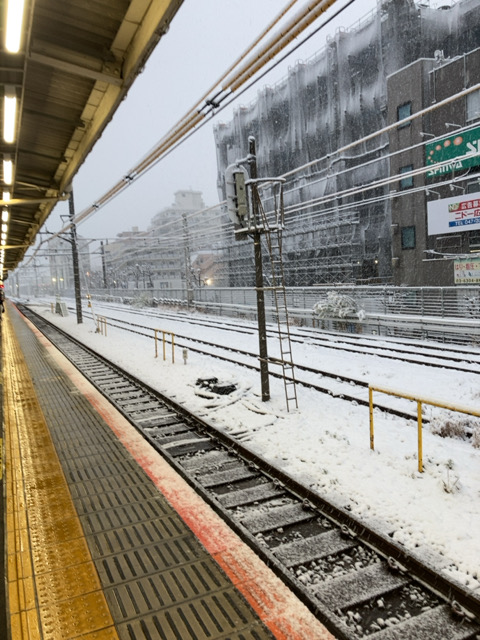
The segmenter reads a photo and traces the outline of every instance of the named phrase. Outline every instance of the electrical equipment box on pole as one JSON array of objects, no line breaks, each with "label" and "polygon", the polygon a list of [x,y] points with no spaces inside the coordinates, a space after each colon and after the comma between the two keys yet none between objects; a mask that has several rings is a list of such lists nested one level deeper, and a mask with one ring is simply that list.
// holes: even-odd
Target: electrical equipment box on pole
[{"label": "electrical equipment box on pole", "polygon": [[246,228],[248,225],[249,211],[248,203],[246,182],[249,178],[248,172],[244,167],[234,164],[228,166],[225,172],[226,197],[227,203],[227,211],[231,220],[237,228]]}]

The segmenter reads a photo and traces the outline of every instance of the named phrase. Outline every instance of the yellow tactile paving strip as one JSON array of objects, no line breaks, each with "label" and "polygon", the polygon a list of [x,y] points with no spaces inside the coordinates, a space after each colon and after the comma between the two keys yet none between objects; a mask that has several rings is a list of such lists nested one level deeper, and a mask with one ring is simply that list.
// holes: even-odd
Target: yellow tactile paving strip
[{"label": "yellow tactile paving strip", "polygon": [[27,366],[7,314],[5,314],[2,325],[5,438],[6,530],[8,562],[7,574],[9,610],[12,640],[68,640],[80,637],[84,640],[113,640],[118,638],[70,493],[33,386]]}]

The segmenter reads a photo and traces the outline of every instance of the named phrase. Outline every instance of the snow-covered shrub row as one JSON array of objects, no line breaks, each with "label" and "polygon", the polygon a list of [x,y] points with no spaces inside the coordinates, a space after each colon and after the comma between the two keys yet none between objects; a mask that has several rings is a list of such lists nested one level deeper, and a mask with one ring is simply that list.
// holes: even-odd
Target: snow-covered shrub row
[{"label": "snow-covered shrub row", "polygon": [[340,318],[342,319],[355,317],[361,320],[364,316],[364,311],[358,309],[357,301],[350,296],[333,291],[329,291],[325,299],[318,302],[313,306],[313,310],[314,314],[321,318]]}]

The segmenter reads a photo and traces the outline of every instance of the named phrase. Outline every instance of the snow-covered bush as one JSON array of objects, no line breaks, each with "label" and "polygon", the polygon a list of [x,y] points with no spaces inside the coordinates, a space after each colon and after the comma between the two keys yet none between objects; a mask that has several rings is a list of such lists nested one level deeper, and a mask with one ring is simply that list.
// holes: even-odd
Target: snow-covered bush
[{"label": "snow-covered bush", "polygon": [[475,448],[480,448],[480,426],[476,426],[473,431],[472,436],[472,446]]},{"label": "snow-covered bush", "polygon": [[326,299],[318,302],[313,306],[313,310],[314,314],[321,318],[336,318],[343,319],[356,317],[361,320],[364,316],[363,310],[359,310],[357,302],[350,296],[332,291],[334,292],[328,292]]},{"label": "snow-covered bush", "polygon": [[465,420],[461,418],[450,418],[452,417],[443,418],[437,417],[432,420],[430,427],[431,432],[435,435],[445,438],[448,437],[458,439],[465,439],[466,435],[465,428]]},{"label": "snow-covered bush", "polygon": [[433,418],[430,424],[430,429],[433,434],[444,438],[448,437],[457,439],[464,440],[471,436],[472,444],[475,448],[480,448],[480,425],[478,421],[471,417],[456,417],[447,416],[443,417],[437,417]]},{"label": "snow-covered bush", "polygon": [[150,302],[150,296],[147,294],[137,294],[133,300],[132,305],[133,306],[137,308],[143,308],[149,306]]}]

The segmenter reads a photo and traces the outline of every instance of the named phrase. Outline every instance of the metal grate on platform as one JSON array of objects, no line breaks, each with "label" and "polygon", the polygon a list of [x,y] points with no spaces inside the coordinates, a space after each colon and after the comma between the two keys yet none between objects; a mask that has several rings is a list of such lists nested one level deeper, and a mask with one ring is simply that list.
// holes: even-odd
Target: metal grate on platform
[{"label": "metal grate on platform", "polygon": [[[131,640],[164,638],[170,640],[237,638],[261,640],[273,637],[215,562],[205,550],[88,402],[58,368],[35,337],[19,318],[15,318],[15,329],[20,338],[27,363],[37,388],[40,402],[80,520],[102,590],[120,637]],[[61,603],[55,606],[41,622],[45,625],[67,629],[61,640],[84,633],[83,618],[91,615],[95,602],[86,598],[82,614],[75,621],[69,619],[68,608]],[[37,567],[46,566],[54,556],[58,562],[70,565],[70,552],[75,555],[82,546],[80,540],[68,547],[62,547],[44,556],[37,550]],[[64,584],[58,587],[67,591],[75,585],[77,576],[73,570],[63,576]],[[68,529],[71,522],[67,519],[47,533],[55,539],[61,528]],[[48,590],[51,582],[45,580],[37,587],[42,592]],[[43,526],[39,520],[34,523],[33,538]],[[56,510],[56,506],[51,502],[41,508]]]}]

